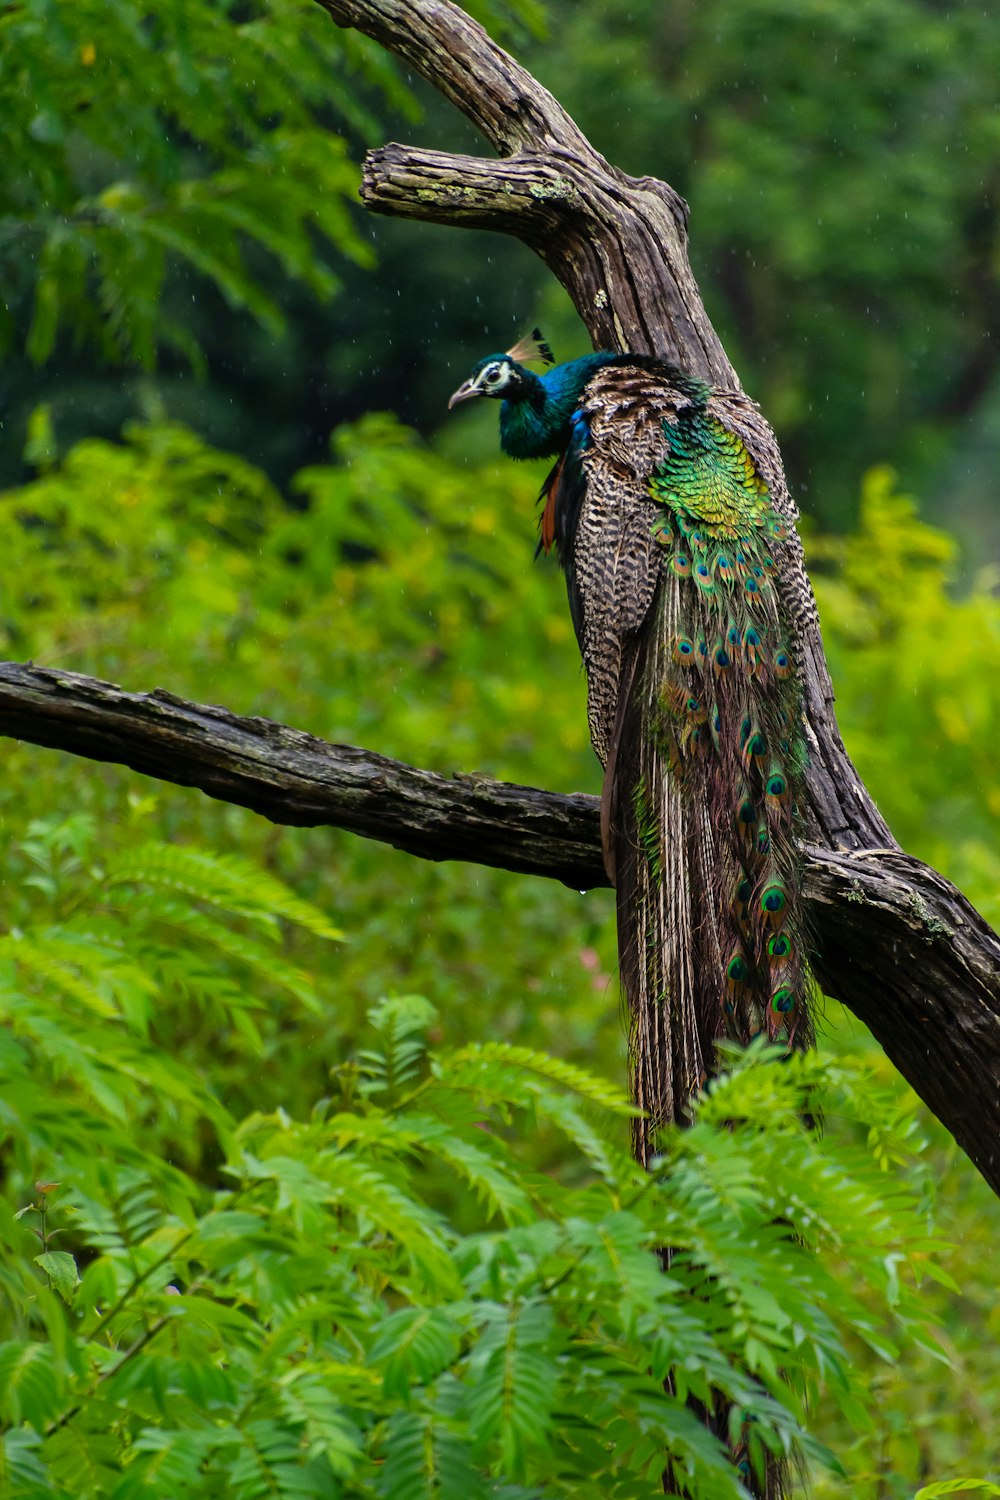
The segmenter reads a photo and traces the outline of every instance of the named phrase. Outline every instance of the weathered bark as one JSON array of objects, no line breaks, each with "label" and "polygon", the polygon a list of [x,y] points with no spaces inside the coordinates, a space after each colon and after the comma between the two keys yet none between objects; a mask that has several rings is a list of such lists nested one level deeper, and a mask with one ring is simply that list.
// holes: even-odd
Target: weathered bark
[{"label": "weathered bark", "polygon": [[[0,662],[0,733],[95,760],[109,761],[259,812],[277,824],[340,827],[431,860],[457,859],[552,878],[580,891],[607,885],[600,849],[598,798],[580,794],[562,795],[473,776],[447,778],[350,746],[334,745],[267,719],[238,717],[224,708],[190,703],[164,692],[136,695],[88,676]],[[1000,942],[965,899],[935,872],[899,851],[834,851],[817,844],[806,849],[805,888],[818,947],[817,971],[824,987],[868,1025],[898,1067],[963,1147],[995,1190],[1000,1192],[1000,1091]]]},{"label": "weathered bark", "polygon": [[302,731],[263,718],[240,717],[221,707],[188,702],[162,690],[135,695],[107,682],[73,673],[0,661],[0,734],[100,761],[109,761],[177,785],[196,787],[213,798],[244,806],[283,826],[336,826],[431,860],[461,860],[553,878],[582,891],[606,884],[596,828],[595,799],[582,794],[561,796],[469,774],[448,778],[351,746],[331,744]]}]

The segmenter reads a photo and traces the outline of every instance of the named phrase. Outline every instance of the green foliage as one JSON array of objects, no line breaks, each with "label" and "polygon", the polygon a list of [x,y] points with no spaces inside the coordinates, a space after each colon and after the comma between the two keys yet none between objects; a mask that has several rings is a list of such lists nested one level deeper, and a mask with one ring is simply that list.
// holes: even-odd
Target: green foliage
[{"label": "green foliage", "polygon": [[[374,416],[334,437],[334,464],[302,471],[293,486],[306,503],[291,511],[262,474],[238,458],[213,450],[178,425],[129,427],[125,446],[94,440],[80,444],[36,481],[0,499],[0,540],[23,560],[7,604],[3,650],[113,675],[122,660],[188,693],[256,706],[245,685],[251,670],[270,710],[333,738],[378,739],[382,751],[486,769],[526,769],[540,733],[537,711],[548,698],[547,686],[509,672],[507,659],[483,657],[481,639],[504,626],[503,656],[536,657],[542,670],[557,649],[571,661],[572,633],[554,575],[543,585],[525,566],[536,485],[534,475],[493,463],[472,477],[432,454],[390,418]],[[585,729],[567,715],[561,738],[591,776]],[[480,758],[480,725],[496,720],[495,746],[485,766]],[[566,703],[582,701],[575,665],[564,691]],[[439,683],[451,697],[449,713],[436,694]],[[169,640],[159,626],[163,617],[172,621]]]},{"label": "green foliage", "polygon": [[[15,168],[6,172],[0,195],[0,265],[4,272],[6,304],[0,304],[0,349],[24,349],[36,365],[51,358],[60,338],[94,346],[104,359],[151,367],[164,349],[204,371],[203,327],[190,316],[190,302],[212,285],[229,309],[249,312],[273,339],[285,329],[290,284],[300,284],[315,299],[327,300],[338,290],[345,257],[370,267],[372,251],[353,225],[347,204],[355,200],[359,173],[330,124],[331,116],[342,130],[371,137],[378,129],[372,107],[394,109],[413,119],[418,106],[381,50],[355,31],[336,28],[312,0],[174,0],[159,6],[140,0],[85,0],[61,8],[48,0],[25,0],[0,16],[0,145]],[[483,21],[522,36],[541,27],[539,0],[488,0],[478,8]]]},{"label": "green foliage", "polygon": [[[691,254],[710,309],[742,378],[778,428],[795,491],[829,524],[851,517],[862,468],[890,459],[947,499],[941,458],[952,447],[964,462],[948,467],[977,511],[985,511],[996,463],[995,429],[985,426],[996,409],[996,342],[1000,287],[996,254],[998,211],[994,167],[1000,142],[994,83],[1000,61],[1000,36],[990,9],[973,0],[938,6],[922,0],[752,0],[681,0],[666,7],[656,0],[550,0],[562,64],[557,92],[601,150],[631,173],[651,172],[671,182],[691,204]],[[983,423],[961,422],[978,409]]]},{"label": "green foliage", "polygon": [[[6,1493],[20,1497],[196,1495],[438,1497],[497,1493],[653,1496],[666,1452],[691,1476],[692,1495],[735,1500],[746,1494],[722,1449],[685,1407],[687,1397],[735,1402],[755,1458],[805,1440],[799,1421],[820,1392],[850,1414],[861,1399],[843,1335],[860,1334],[886,1358],[921,1325],[914,1279],[928,1252],[921,1177],[891,1187],[871,1149],[825,1143],[804,1121],[816,1109],[880,1124],[883,1145],[906,1157],[910,1122],[885,1125],[862,1067],[804,1058],[782,1066],[763,1052],[737,1061],[703,1102],[693,1129],[666,1137],[661,1168],[647,1176],[622,1149],[627,1103],[615,1087],[556,1058],[498,1042],[426,1051],[435,1008],[419,996],[383,1000],[371,1010],[372,1043],[331,1070],[328,1092],[238,1120],[207,1088],[196,1052],[166,1060],[153,1032],[196,1006],[238,1026],[240,1003],[222,969],[198,965],[204,907],[214,907],[235,936],[248,924],[266,930],[274,878],[200,855],[166,926],[194,922],[168,957],[159,902],[165,860],[155,845],[107,880],[82,819],[30,830],[27,905],[45,909],[17,933],[35,956],[8,978],[2,1070],[8,1164],[0,1332],[0,1401]],[[565,1182],[538,1169],[532,1127],[546,1119],[563,1132],[577,1167]],[[109,940],[119,883],[145,895],[129,912],[127,956]],[[120,1003],[121,976],[141,956],[152,1010]],[[882,1307],[876,1315],[822,1266],[832,1252]],[[192,1135],[210,1141],[214,1169],[192,1173],[177,1143]],[[101,1067],[89,1039],[91,996],[104,1001]],[[329,927],[303,903],[297,920],[325,938]],[[93,937],[76,949],[67,983],[66,934]],[[664,1243],[674,1247],[667,1275],[654,1252]],[[52,1014],[78,1051],[58,1047]]]},{"label": "green foliage", "polygon": [[[344,121],[359,122],[358,74],[402,104],[405,94],[383,62],[353,32],[338,35],[316,6],[293,0],[236,6],[231,0],[177,0],[153,7],[138,0],[89,0],[67,7],[30,0],[6,10],[0,22],[0,41],[9,64],[0,72],[0,142],[17,163],[0,198],[0,253],[17,293],[34,302],[26,349],[35,362],[48,359],[60,331],[94,341],[105,357],[151,364],[161,344],[196,357],[190,326],[163,313],[164,278],[171,264],[182,264],[215,284],[231,307],[245,308],[274,330],[283,317],[246,252],[251,245],[267,253],[288,277],[302,280],[317,296],[328,297],[337,285],[329,250],[367,260],[369,252],[352,228],[345,205],[357,182],[340,139],[318,128],[317,116],[334,98]],[[345,82],[331,93],[331,77]]]},{"label": "green foliage", "polygon": [[[272,715],[332,740],[364,744],[418,763],[596,789],[598,776],[587,741],[584,690],[561,582],[553,570],[530,568],[536,476],[495,464],[471,474],[443,461],[388,419],[375,417],[337,438],[334,463],[303,475],[298,509],[290,509],[260,473],[173,425],[131,429],[124,445],[89,440],[0,502],[0,534],[8,554],[20,558],[0,613],[0,652]],[[285,832],[181,790],[155,791],[119,774],[13,746],[0,798],[13,830],[57,807],[79,806],[99,821],[106,852],[123,858],[150,836],[255,852],[345,929],[365,935],[342,952],[322,1013],[295,1044],[302,1077],[320,1078],[323,1055],[356,1035],[367,1007],[387,991],[432,992],[457,1036],[515,1040],[529,1048],[574,1053],[600,1032],[606,1054],[621,1055],[621,1033],[609,986],[613,951],[606,894],[585,897],[506,874],[424,864],[328,831]],[[268,1051],[267,1078],[276,1085],[283,1065]],[[123,786],[129,786],[136,804],[122,825]],[[263,978],[272,959],[264,952],[256,965]]]},{"label": "green foliage", "polygon": [[889,814],[894,831],[903,844],[972,892],[989,920],[1000,922],[1000,775],[991,737],[1000,717],[1000,609],[996,565],[985,564],[961,598],[952,593],[957,551],[952,537],[917,520],[913,501],[897,492],[893,472],[882,467],[868,472],[862,490],[858,531],[846,538],[814,540],[808,548],[833,677],[842,703],[841,718],[852,752],[864,769],[866,782]]},{"label": "green foliage", "polygon": [[959,1479],[957,1480],[945,1481],[920,1488],[913,1500],[936,1500],[940,1496],[953,1493],[975,1491],[984,1495],[1000,1495],[1000,1487],[985,1480],[975,1479]]},{"label": "green foliage", "polygon": [[[317,1013],[322,1007],[312,976],[281,955],[282,927],[288,922],[326,941],[340,936],[321,912],[253,864],[152,841],[135,840],[124,854],[99,845],[94,820],[83,813],[66,822],[37,821],[8,853],[10,871],[22,873],[21,900],[10,907],[10,927],[0,939],[0,996],[6,1028],[7,1079],[1,1114],[23,1171],[34,1153],[67,1151],[84,1118],[112,1134],[130,1121],[139,1122],[172,1160],[198,1166],[205,1144],[187,1141],[184,1121],[197,1115],[225,1134],[228,1117],[215,1092],[226,1079],[226,1053],[241,1061],[265,1058],[290,1015]],[[174,1017],[170,1033],[163,1030],[163,1014]],[[217,1048],[211,1075],[205,1063]]]},{"label": "green foliage", "polygon": [[[344,221],[356,177],[328,130],[347,136],[351,158],[385,138],[412,139],[415,104],[375,47],[333,26],[313,0],[275,0],[237,8],[226,0],[184,0],[156,9],[137,0],[58,7],[31,0],[4,12],[0,44],[13,62],[0,79],[0,127],[10,160],[1,205],[9,347],[25,348],[39,291],[36,347],[53,321],[114,359],[166,352],[154,387],[166,410],[287,475],[318,452],[330,421],[388,405],[427,429],[441,422],[445,397],[474,356],[545,313],[557,323],[560,354],[583,352],[579,323],[520,245],[413,225]],[[970,0],[941,7],[918,0],[856,0],[841,8],[816,0],[679,0],[549,0],[546,37],[528,46],[540,23],[538,0],[470,7],[539,72],[614,162],[671,179],[692,205],[692,252],[708,305],[745,380],[779,428],[796,491],[827,524],[848,525],[864,467],[890,459],[942,509],[960,496],[968,530],[992,525],[986,495],[996,468],[998,311],[995,81],[998,39],[988,7]],[[69,336],[56,345],[50,376],[10,365],[6,397],[15,430],[32,403],[51,398],[67,431],[114,431],[147,400],[151,384],[97,369],[71,352]],[[427,140],[454,149],[476,149],[452,106],[422,97]],[[208,379],[197,387],[182,372],[204,350]],[[348,292],[324,309],[316,300],[342,284]],[[371,280],[372,239],[384,270]]]},{"label": "green foliage", "polygon": [[[921,1126],[883,1059],[841,1060],[863,1044],[835,1008],[805,1072],[739,1062],[649,1184],[629,1166],[620,1093],[592,1072],[622,1073],[609,901],[498,872],[427,865],[328,831],[281,831],[189,792],[7,742],[0,805],[5,918],[0,936],[0,1390],[0,1493],[17,1497],[257,1495],[655,1495],[666,1436],[705,1495],[734,1495],[735,1478],[679,1398],[719,1390],[755,1415],[755,1444],[791,1442],[805,1420],[816,1499],[907,1500],[921,1493],[994,1492],[998,1458],[996,1203],[937,1127]],[[492,420],[453,422],[434,450],[378,415],[338,431],[331,461],[301,471],[287,499],[260,470],[163,417],[178,412],[287,474],[315,455],[334,414],[400,404],[432,423],[473,355],[533,320],[539,273],[518,248],[489,239],[378,225],[385,281],[361,280],[372,254],[347,217],[358,138],[400,134],[373,116],[415,107],[378,52],[303,0],[55,5],[27,0],[0,15],[0,132],[9,158],[0,200],[5,346],[51,357],[47,372],[9,358],[2,392],[9,475],[23,414],[41,399],[24,453],[35,480],[0,497],[2,652],[263,713],[418,762],[596,791],[575,646],[557,576],[529,566],[536,473],[469,459],[496,446]],[[955,414],[976,413],[981,442],[962,434],[961,479],[979,512],[996,457],[986,426],[996,333],[994,31],[982,6],[927,7],[920,0],[674,5],[552,2],[551,43],[538,68],[615,161],[670,177],[691,200],[698,272],[740,367],[775,418],[810,507],[840,515],[861,465],[889,457],[953,490],[944,444]],[[952,550],[875,471],[865,483],[859,535],[811,545],[844,734],[896,832],[998,916],[994,578],[954,593]],[[522,44],[541,19],[535,0],[485,0],[474,12]],[[163,373],[118,386],[87,362],[92,350]],[[114,431],[136,409],[151,417],[117,442],[89,440],[61,453],[67,432]],[[431,104],[427,134],[455,147],[455,117]],[[929,1245],[932,1179],[947,1249]],[[561,306],[560,355],[584,351]],[[826,1116],[824,1137],[802,1131],[805,1104]],[[649,1250],[677,1247],[668,1277]]]}]

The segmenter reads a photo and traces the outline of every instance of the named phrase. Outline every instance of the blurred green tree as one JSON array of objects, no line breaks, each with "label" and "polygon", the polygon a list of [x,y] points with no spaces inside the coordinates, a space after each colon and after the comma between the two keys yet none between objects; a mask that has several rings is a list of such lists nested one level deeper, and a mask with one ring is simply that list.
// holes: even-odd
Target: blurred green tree
[{"label": "blurred green tree", "polygon": [[[325,348],[337,330],[315,316],[340,290],[347,267],[372,267],[372,245],[350,216],[359,175],[346,146],[370,135],[379,111],[412,120],[418,103],[382,51],[354,34],[339,32],[311,0],[175,0],[160,6],[141,0],[84,0],[72,6],[26,0],[0,13],[0,142],[6,163],[0,190],[0,353],[0,419],[19,438],[31,407],[47,396],[68,439],[97,430],[111,433],[152,402],[252,450],[285,475],[326,439],[330,390]],[[477,11],[486,22],[517,33],[539,25],[539,0],[483,0]],[[2,457],[4,476],[15,474],[17,442]]]},{"label": "blurred green tree", "polygon": [[[858,0],[841,7],[818,0],[683,0],[665,7],[654,0],[613,0],[600,6],[554,0],[549,15],[561,65],[556,92],[593,141],[629,171],[665,177],[691,205],[693,263],[714,320],[747,386],[768,412],[779,434],[794,493],[828,525],[853,518],[860,475],[870,464],[892,462],[948,513],[949,451],[960,446],[985,482],[991,449],[981,450],[997,406],[1000,345],[1000,183],[995,81],[1000,64],[1000,36],[990,9],[972,0],[941,6],[930,0]],[[544,81],[553,77],[553,59],[536,51],[531,58]]]},{"label": "blurred green tree", "polygon": [[[195,0],[152,10],[133,1],[58,9],[29,0],[4,14],[0,45],[16,62],[0,79],[10,161],[0,196],[0,247],[4,246],[7,358],[0,394],[16,436],[32,406],[48,398],[65,437],[115,430],[149,404],[252,456],[282,479],[321,453],[328,426],[372,408],[391,408],[428,433],[468,355],[544,314],[561,358],[583,350],[573,310],[521,246],[495,236],[464,237],[399,223],[352,224],[345,208],[355,179],[343,151],[410,130],[422,110],[422,136],[477,151],[476,135],[421,85],[396,80],[374,49],[335,28],[310,0],[238,8]],[[957,514],[965,533],[1000,538],[982,494],[998,464],[998,223],[994,89],[1000,43],[988,9],[972,0],[942,8],[928,0],[860,0],[839,9],[817,0],[705,0],[662,7],[653,0],[551,0],[544,39],[539,5],[481,6],[482,19],[515,32],[525,62],[550,84],[592,138],[628,170],[665,176],[691,202],[694,262],[711,312],[749,387],[775,422],[799,501],[829,526],[853,519],[863,471],[891,461],[943,520]],[[17,353],[48,342],[61,309],[69,320],[46,374]],[[125,368],[99,370],[75,348],[88,329]],[[159,369],[136,370],[135,357],[149,355],[154,304],[163,308]],[[101,309],[101,267],[124,271]],[[191,377],[200,350],[209,379]],[[19,443],[2,460],[12,478]],[[382,268],[369,280],[373,247]]]}]

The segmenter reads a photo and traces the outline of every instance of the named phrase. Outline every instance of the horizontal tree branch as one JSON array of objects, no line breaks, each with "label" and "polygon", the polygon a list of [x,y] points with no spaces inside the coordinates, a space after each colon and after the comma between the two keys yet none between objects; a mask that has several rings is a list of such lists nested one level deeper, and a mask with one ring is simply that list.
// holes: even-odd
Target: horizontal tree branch
[{"label": "horizontal tree branch", "polygon": [[79,674],[0,661],[0,735],[124,766],[171,783],[198,788],[209,796],[249,808],[279,825],[341,827],[430,860],[461,860],[552,878],[581,891],[608,884],[599,846],[594,798],[582,794],[561,796],[473,775],[442,776],[348,745],[336,745],[269,719],[237,716],[223,707],[189,702],[160,689],[132,694],[113,684]]},{"label": "horizontal tree branch", "polygon": [[[190,703],[162,690],[140,695],[80,674],[0,662],[0,734],[93,759],[107,761],[250,808],[279,824],[340,827],[431,860],[460,860],[552,878],[580,891],[607,885],[600,849],[598,798],[581,794],[563,795],[467,775],[448,778],[350,746],[336,745],[270,720],[237,716],[224,708]],[[841,1000],[870,1028],[891,1058],[999,1193],[1000,1165],[1000,941],[960,893],[935,872],[896,849],[840,851],[812,845],[806,849],[805,884],[816,941],[815,969],[827,993]]]}]

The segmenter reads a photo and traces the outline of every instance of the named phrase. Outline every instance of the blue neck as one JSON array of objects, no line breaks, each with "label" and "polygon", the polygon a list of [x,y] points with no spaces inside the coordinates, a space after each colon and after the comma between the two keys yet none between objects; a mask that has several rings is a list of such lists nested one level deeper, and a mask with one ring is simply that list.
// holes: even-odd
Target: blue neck
[{"label": "blue neck", "polygon": [[555,367],[539,377],[520,366],[520,380],[514,394],[502,403],[500,414],[500,440],[502,450],[510,457],[523,459],[552,456],[562,452],[569,442],[572,415],[588,382],[599,368],[618,357],[610,352],[591,354]]}]

